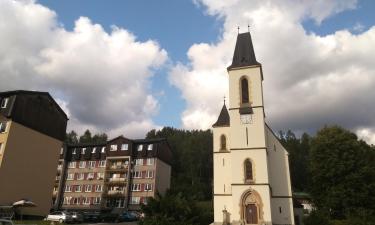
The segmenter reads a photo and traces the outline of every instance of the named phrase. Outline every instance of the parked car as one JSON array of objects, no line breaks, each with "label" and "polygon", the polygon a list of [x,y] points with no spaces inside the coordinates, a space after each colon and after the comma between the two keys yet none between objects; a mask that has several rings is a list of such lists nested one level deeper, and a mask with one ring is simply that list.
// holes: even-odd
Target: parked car
[{"label": "parked car", "polygon": [[81,223],[84,222],[84,218],[83,214],[82,214],[78,212],[70,212],[70,213],[72,217],[72,221],[77,223]]},{"label": "parked car", "polygon": [[60,223],[66,222],[64,223],[73,222],[73,219],[72,214],[68,213],[69,212],[59,211],[58,211],[50,213],[47,217],[46,220],[51,221],[56,221]]},{"label": "parked car", "polygon": [[13,222],[11,220],[1,219],[0,220],[0,225],[13,225]]},{"label": "parked car", "polygon": [[83,212],[83,218],[85,222],[100,222],[101,220],[101,216],[99,212]]},{"label": "parked car", "polygon": [[120,214],[110,213],[102,214],[101,217],[101,222],[124,222],[137,221],[138,219],[136,215],[134,213],[130,212],[125,212]]}]

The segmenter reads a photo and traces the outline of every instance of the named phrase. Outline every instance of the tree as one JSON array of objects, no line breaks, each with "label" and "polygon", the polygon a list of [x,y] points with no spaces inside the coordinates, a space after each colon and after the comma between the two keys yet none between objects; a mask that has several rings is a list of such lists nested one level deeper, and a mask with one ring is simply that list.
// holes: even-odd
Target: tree
[{"label": "tree", "polygon": [[208,218],[204,215],[204,211],[199,208],[194,200],[189,199],[180,193],[173,193],[168,190],[164,196],[157,194],[155,198],[150,198],[147,205],[142,205],[142,210],[146,217],[138,224],[143,225],[206,225],[212,222],[212,218]]},{"label": "tree", "polygon": [[76,144],[80,141],[78,141],[78,137],[77,133],[73,130],[72,131],[66,134],[66,137],[65,142],[69,144]]},{"label": "tree", "polygon": [[79,143],[84,144],[92,143],[93,141],[92,142],[92,137],[91,132],[87,129],[84,133],[84,134],[80,136],[79,141]]},{"label": "tree", "polygon": [[180,192],[187,196],[191,196],[196,199],[201,200],[208,200],[212,198],[212,173],[213,167],[212,160],[213,156],[212,145],[212,134],[210,130],[203,131],[201,130],[194,130],[190,131],[186,130],[180,130],[170,127],[166,127],[159,131],[153,130],[147,133],[146,138],[167,138],[169,144],[171,148],[173,156],[172,165],[172,170],[171,187],[173,187],[172,192],[176,193]]},{"label": "tree", "polygon": [[106,142],[108,139],[108,137],[106,133],[98,133],[100,134],[96,134],[92,137],[92,141],[93,143],[97,143]]},{"label": "tree", "polygon": [[319,131],[316,136],[312,139],[310,169],[312,181],[310,191],[313,198],[314,202],[318,208],[327,208],[330,212],[332,219],[344,219],[350,213],[363,209],[367,209],[375,210],[375,165],[374,167],[375,157],[374,152],[372,148],[364,142],[359,140],[355,134],[340,127],[336,126],[325,127]]}]

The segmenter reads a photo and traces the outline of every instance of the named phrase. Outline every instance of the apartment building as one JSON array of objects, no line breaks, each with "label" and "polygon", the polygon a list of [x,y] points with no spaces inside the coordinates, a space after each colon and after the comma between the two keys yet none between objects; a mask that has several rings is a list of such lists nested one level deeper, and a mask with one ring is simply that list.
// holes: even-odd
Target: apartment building
[{"label": "apartment building", "polygon": [[35,203],[37,207],[32,207],[23,209],[23,214],[39,216],[44,216],[48,214],[51,204],[50,191],[54,184],[56,166],[58,162],[60,149],[65,137],[66,128],[68,119],[65,113],[47,92],[24,91],[20,90],[18,91],[0,92],[0,205],[10,205],[14,202],[23,199],[27,199]]},{"label": "apartment building", "polygon": [[147,204],[148,198],[155,196],[156,192],[163,193],[169,188],[170,184],[171,168],[170,164],[172,155],[171,151],[166,139],[152,139],[132,140],[120,136],[105,143],[101,143],[80,145],[69,145],[65,146],[61,149],[59,165],[57,170],[55,186],[53,192],[54,209],[94,211],[103,211],[108,210],[120,212],[124,210],[139,210],[141,204]]}]

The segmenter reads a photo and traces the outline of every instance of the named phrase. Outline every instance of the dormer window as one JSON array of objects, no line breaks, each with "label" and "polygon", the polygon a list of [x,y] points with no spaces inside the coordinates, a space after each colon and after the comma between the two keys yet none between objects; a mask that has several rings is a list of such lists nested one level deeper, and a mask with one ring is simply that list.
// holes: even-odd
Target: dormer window
[{"label": "dormer window", "polygon": [[128,144],[122,144],[121,146],[121,150],[124,151],[128,150]]},{"label": "dormer window", "polygon": [[101,152],[101,153],[105,153],[105,147],[102,147]]},{"label": "dormer window", "polygon": [[73,155],[77,154],[76,153],[76,149],[74,148],[72,152]]},{"label": "dormer window", "polygon": [[138,145],[138,151],[142,151],[143,147],[143,145]]},{"label": "dormer window", "polygon": [[112,144],[110,147],[110,151],[116,151],[117,149],[117,145],[116,144]]},{"label": "dormer window", "polygon": [[6,108],[9,100],[9,98],[4,98],[3,100],[2,98],[1,104],[1,108]]},{"label": "dormer window", "polygon": [[92,153],[96,153],[96,147],[94,147],[93,146],[91,154]]},{"label": "dormer window", "polygon": [[86,148],[82,148],[81,153],[82,155],[85,154],[86,150]]},{"label": "dormer window", "polygon": [[148,151],[154,150],[153,149],[153,144],[149,144],[148,147]]}]

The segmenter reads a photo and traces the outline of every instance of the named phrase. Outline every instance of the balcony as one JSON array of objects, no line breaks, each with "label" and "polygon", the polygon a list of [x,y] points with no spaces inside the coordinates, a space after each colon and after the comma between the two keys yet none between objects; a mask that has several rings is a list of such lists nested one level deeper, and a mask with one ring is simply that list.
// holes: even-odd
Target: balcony
[{"label": "balcony", "polygon": [[125,191],[123,190],[108,190],[107,194],[110,195],[124,195],[125,193]]},{"label": "balcony", "polygon": [[106,182],[111,183],[125,183],[127,180],[127,178],[123,177],[117,177],[115,178],[110,178],[106,179]]},{"label": "balcony", "polygon": [[121,171],[126,170],[128,169],[128,165],[123,164],[119,165],[115,164],[115,165],[108,166],[107,169],[107,170],[114,171]]}]

